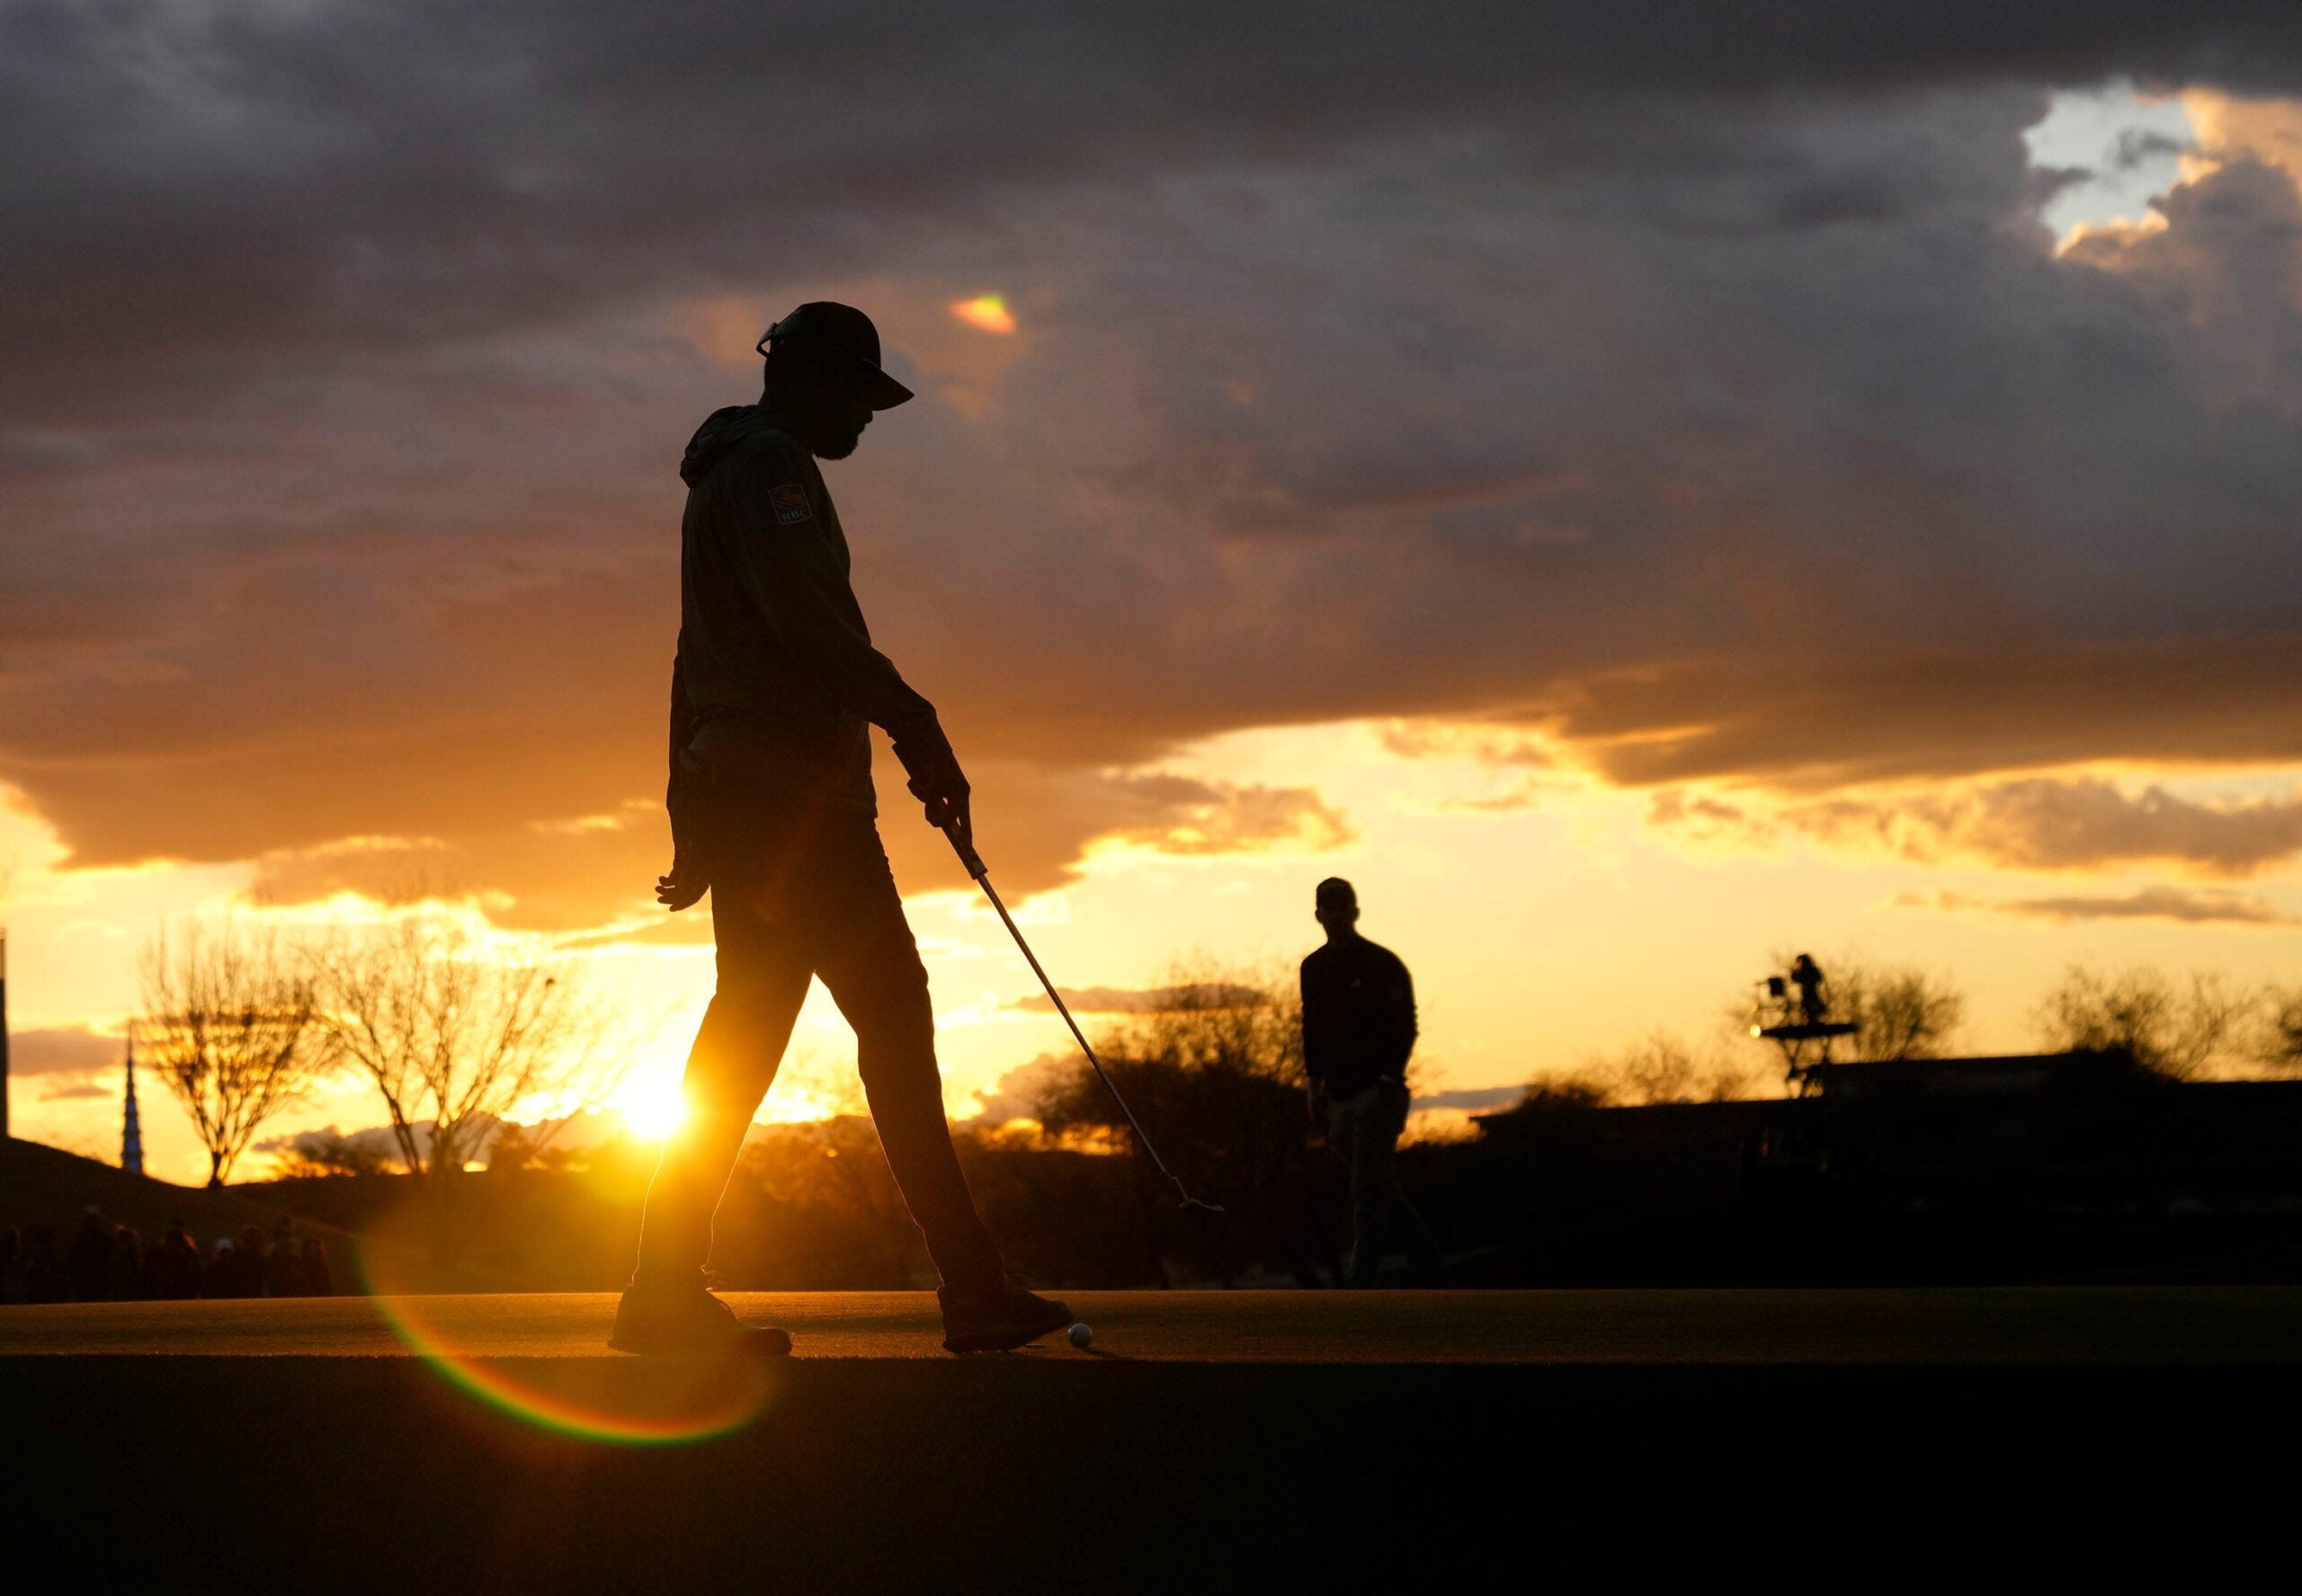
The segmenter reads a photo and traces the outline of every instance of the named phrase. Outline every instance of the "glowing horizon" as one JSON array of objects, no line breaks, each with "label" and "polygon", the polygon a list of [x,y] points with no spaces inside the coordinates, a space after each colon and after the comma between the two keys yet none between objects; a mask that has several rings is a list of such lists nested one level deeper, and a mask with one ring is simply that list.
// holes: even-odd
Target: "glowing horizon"
[{"label": "glowing horizon", "polygon": [[[2302,925],[2302,896],[2288,880],[2199,888],[2208,907],[2238,899],[2274,905],[2280,917],[2188,924],[2170,919],[2057,922],[1991,905],[2138,890],[2166,877],[2151,863],[2083,870],[1898,856],[1894,848],[1826,833],[1807,840],[1656,828],[1650,796],[1550,770],[1538,796],[1477,736],[1404,756],[1390,722],[1243,735],[1198,752],[1189,769],[1248,785],[1308,772],[1358,830],[1351,843],[1307,849],[1299,841],[1200,853],[1112,842],[1093,851],[1072,887],[1028,897],[1022,911],[1051,970],[1066,987],[1148,988],[1194,951],[1234,966],[1289,966],[1317,937],[1308,914],[1309,884],[1333,872],[1359,881],[1370,934],[1408,958],[1423,1001],[1425,1037],[1418,1055],[1427,1092],[1504,1088],[1580,1065],[1661,1028],[1705,1043],[1720,1035],[1719,1009],[1788,942],[1920,965],[1949,975],[1973,995],[1968,1048],[2017,1052],[2029,1045],[2030,1008],[2065,966],[2076,962],[2224,968],[2250,982],[2281,978]],[[1057,1017],[1022,1006],[1037,987],[986,910],[966,892],[938,888],[909,899],[934,986],[949,1108],[970,1118],[1012,1068],[1070,1049]],[[618,1062],[627,1073],[600,1107],[635,1140],[656,1141],[675,1122],[678,1077],[711,979],[709,947],[609,941],[572,954],[623,1007],[657,1016]],[[796,1122],[860,1110],[846,1027],[818,989],[803,1012],[787,1067],[761,1110],[763,1122]],[[106,1060],[93,1078],[110,1096],[43,1103],[17,1081],[18,1132],[102,1154],[117,1128],[117,1062]],[[2128,790],[2173,789],[2235,816],[2302,791],[2302,772],[2252,775],[2113,771]],[[56,1009],[38,997],[57,967],[37,896],[25,896],[12,936],[19,1031],[46,1024]],[[202,1172],[174,1106],[147,1080],[144,1111],[148,1168],[188,1181]],[[326,1125],[378,1124],[370,1091],[345,1081],[266,1129],[266,1139]],[[236,912],[308,924],[313,907],[241,905]],[[1004,829],[994,811],[978,820],[994,860]],[[230,881],[201,884],[210,908],[236,901]],[[549,953],[555,938],[528,932],[506,948]],[[350,919],[374,917],[376,905],[337,900]],[[74,921],[90,909],[80,883],[67,895]],[[268,1159],[252,1153],[239,1178],[261,1178]],[[138,893],[166,878],[137,876],[120,884]],[[119,969],[85,991],[120,989]]]}]

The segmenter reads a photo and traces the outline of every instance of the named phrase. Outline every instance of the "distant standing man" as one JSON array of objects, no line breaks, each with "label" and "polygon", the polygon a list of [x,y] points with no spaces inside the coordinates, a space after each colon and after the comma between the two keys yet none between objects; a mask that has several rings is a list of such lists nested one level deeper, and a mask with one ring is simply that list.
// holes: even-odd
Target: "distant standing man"
[{"label": "distant standing man", "polygon": [[1804,1023],[1813,1025],[1820,1023],[1827,1015],[1829,1005],[1824,991],[1826,978],[1819,967],[1808,954],[1802,952],[1796,956],[1789,978],[1798,990],[1799,1008]]},{"label": "distant standing man", "polygon": [[629,1351],[789,1351],[788,1333],[742,1323],[706,1286],[711,1219],[754,1114],[773,1078],[812,978],[821,978],[856,1033],[860,1074],[886,1156],[939,1272],[946,1347],[954,1351],[1012,1349],[1069,1324],[1068,1308],[1014,1285],[977,1211],[955,1156],[944,1112],[927,981],[877,829],[869,727],[885,728],[928,822],[963,840],[970,836],[969,788],[933,709],[873,646],[850,582],[850,548],[816,460],[846,459],[874,415],[914,397],[880,367],[878,333],[861,310],[811,301],[770,328],[760,342],[766,382],[759,404],[718,410],[696,432],[680,468],[689,491],[682,533],[682,626],[672,688],[669,792],[675,859],[656,896],[676,912],[713,893],[718,983],[683,1076],[686,1126],[666,1144],[648,1193],[637,1263],[610,1344]]},{"label": "distant standing man", "polygon": [[1302,960],[1300,976],[1304,1054],[1313,1115],[1325,1119],[1329,1143],[1349,1164],[1353,1235],[1347,1284],[1364,1287],[1375,1283],[1392,1217],[1401,1223],[1419,1284],[1444,1285],[1444,1262],[1426,1225],[1396,1183],[1395,1150],[1407,1117],[1411,1098],[1404,1077],[1418,1033],[1412,978],[1396,955],[1359,934],[1356,892],[1349,881],[1331,877],[1315,889],[1315,914],[1328,940]]}]

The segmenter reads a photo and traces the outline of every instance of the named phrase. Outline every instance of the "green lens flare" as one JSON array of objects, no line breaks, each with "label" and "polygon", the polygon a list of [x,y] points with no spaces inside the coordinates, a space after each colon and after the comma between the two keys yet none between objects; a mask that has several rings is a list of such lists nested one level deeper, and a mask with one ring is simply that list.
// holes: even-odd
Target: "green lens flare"
[{"label": "green lens flare", "polygon": [[[641,1447],[672,1447],[708,1441],[744,1429],[766,1411],[779,1389],[783,1370],[759,1358],[637,1358],[607,1351],[607,1324],[597,1296],[478,1297],[394,1291],[393,1269],[379,1270],[369,1250],[362,1248],[356,1262],[376,1311],[400,1341],[454,1388],[503,1414],[552,1433],[598,1443]],[[567,1351],[571,1323],[597,1341],[572,1356]]]}]

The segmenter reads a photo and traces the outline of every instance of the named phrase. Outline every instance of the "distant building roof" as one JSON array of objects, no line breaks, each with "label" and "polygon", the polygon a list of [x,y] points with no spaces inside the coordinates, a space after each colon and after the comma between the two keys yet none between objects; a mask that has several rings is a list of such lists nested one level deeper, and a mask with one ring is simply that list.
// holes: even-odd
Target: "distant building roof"
[{"label": "distant building roof", "polygon": [[1919,1058],[1823,1064],[1808,1066],[1804,1074],[1823,1095],[1856,1097],[1884,1092],[1922,1092],[1932,1094],[1968,1096],[2021,1096],[2084,1086],[2110,1085],[2139,1078],[2144,1073],[2131,1055],[2122,1050],[1941,1058]]},{"label": "distant building roof", "polygon": [[[1814,1095],[1842,1100],[1914,1094],[1969,1098],[2012,1098],[2109,1089],[2149,1078],[2128,1052],[2113,1050],[1816,1064],[1802,1072]],[[1509,1137],[1521,1135],[1549,1115],[1600,1114],[1612,1121],[1646,1119],[1659,1125],[1671,1119],[1723,1121],[1765,1115],[1790,1099],[1781,1097],[1718,1102],[1690,1102],[1646,1105],[1584,1105],[1552,1098],[1469,1117],[1484,1135]]]}]

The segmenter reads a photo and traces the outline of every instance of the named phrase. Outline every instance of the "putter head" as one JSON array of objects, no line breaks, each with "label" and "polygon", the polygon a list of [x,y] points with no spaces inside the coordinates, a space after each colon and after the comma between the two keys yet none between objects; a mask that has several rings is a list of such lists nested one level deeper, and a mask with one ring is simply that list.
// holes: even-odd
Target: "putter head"
[{"label": "putter head", "polygon": [[1174,1185],[1181,1208],[1187,1211],[1195,1210],[1217,1214],[1226,1212],[1222,1207],[1193,1198],[1183,1187],[1179,1179],[1170,1175],[1171,1182]]}]

